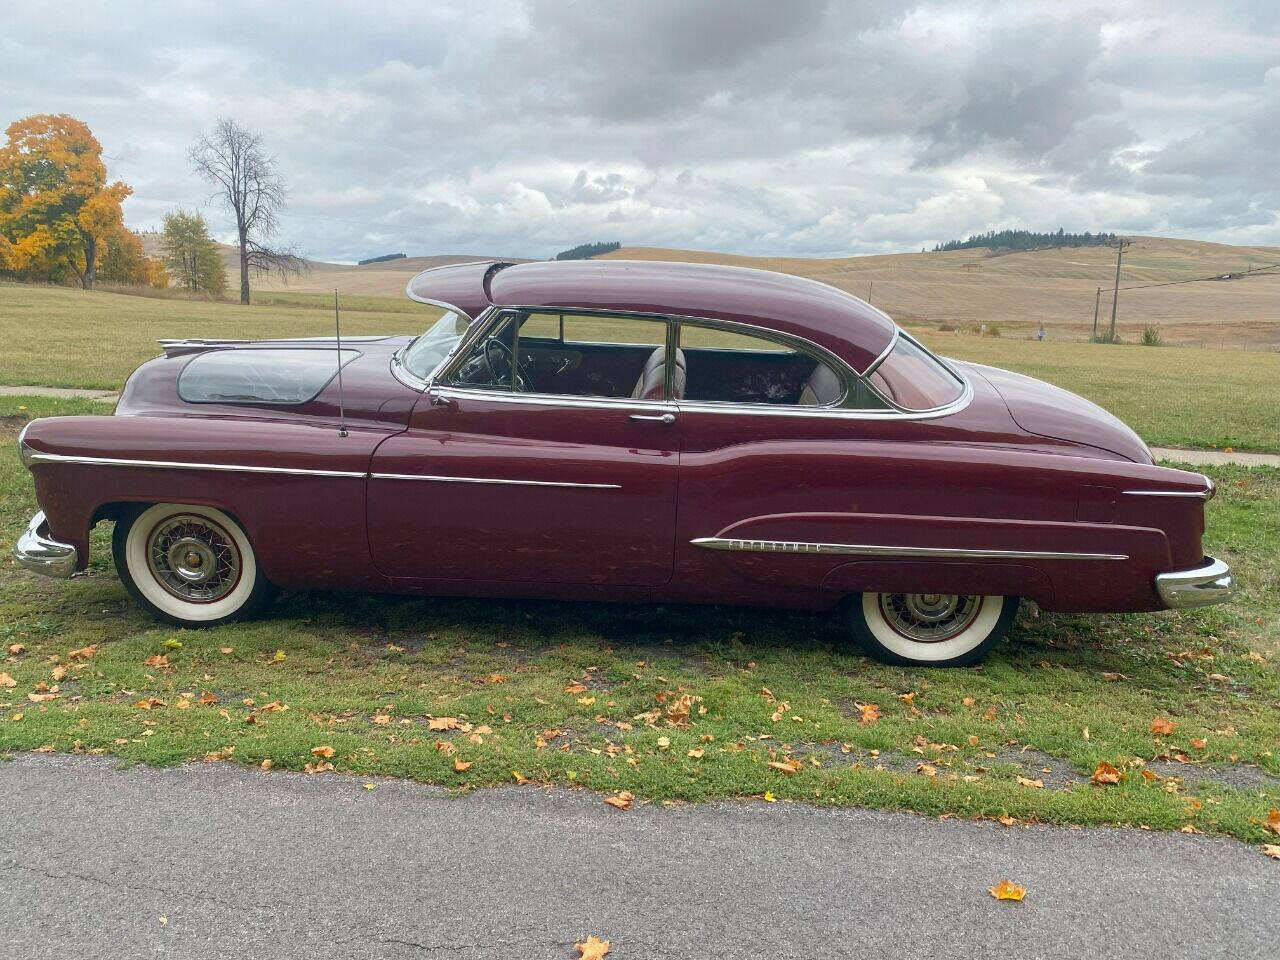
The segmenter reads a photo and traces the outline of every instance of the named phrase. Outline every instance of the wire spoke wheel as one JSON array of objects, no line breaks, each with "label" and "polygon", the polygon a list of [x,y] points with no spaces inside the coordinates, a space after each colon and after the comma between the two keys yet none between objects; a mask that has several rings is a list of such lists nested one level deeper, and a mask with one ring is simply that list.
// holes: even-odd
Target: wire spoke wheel
[{"label": "wire spoke wheel", "polygon": [[206,603],[217,601],[231,592],[239,581],[241,569],[240,553],[231,534],[209,518],[184,514],[165,519],[154,528],[148,537],[147,548],[148,567],[156,582],[172,595],[187,602]]},{"label": "wire spoke wheel", "polygon": [[879,594],[880,610],[887,624],[904,638],[921,643],[936,643],[946,641],[960,634],[973,623],[981,609],[983,600],[982,596],[937,594]]}]

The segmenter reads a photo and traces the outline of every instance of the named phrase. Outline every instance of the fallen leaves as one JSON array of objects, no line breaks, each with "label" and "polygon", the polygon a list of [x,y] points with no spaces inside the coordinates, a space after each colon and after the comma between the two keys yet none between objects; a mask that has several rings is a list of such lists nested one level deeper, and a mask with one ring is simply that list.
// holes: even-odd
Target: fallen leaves
[{"label": "fallen leaves", "polygon": [[633,794],[627,791],[621,791],[616,794],[605,798],[603,802],[617,809],[624,811],[630,809],[633,804],[634,799]]},{"label": "fallen leaves", "polygon": [[464,772],[470,768],[473,764],[472,762],[464,761],[459,757],[455,757],[453,764],[454,771],[459,773]]},{"label": "fallen leaves", "polygon": [[1091,775],[1091,782],[1097,786],[1118,784],[1125,779],[1125,774],[1113,765],[1104,761],[1100,761]]},{"label": "fallen leaves", "polygon": [[787,761],[768,761],[766,765],[787,775],[793,775],[799,772],[802,767],[801,761],[797,759]]},{"label": "fallen leaves", "polygon": [[1018,784],[1025,787],[1036,788],[1043,788],[1044,786],[1042,779],[1032,779],[1021,776],[1017,776],[1016,779]]},{"label": "fallen leaves", "polygon": [[525,785],[531,782],[517,770],[512,770],[512,776],[517,785]]},{"label": "fallen leaves", "polygon": [[0,687],[12,688],[17,685],[17,681],[7,672],[0,672]]},{"label": "fallen leaves", "polygon": [[1150,731],[1153,735],[1166,736],[1172,734],[1176,726],[1175,722],[1165,717],[1157,717],[1150,725]]},{"label": "fallen leaves", "polygon": [[601,960],[610,950],[610,940],[600,940],[593,935],[589,935],[586,941],[574,944],[579,953],[579,960]]},{"label": "fallen leaves", "polygon": [[1274,808],[1269,811],[1266,821],[1262,825],[1268,830],[1280,836],[1280,810]]},{"label": "fallen leaves", "polygon": [[579,682],[573,682],[563,687],[563,692],[567,694],[585,694],[589,689],[583,684]]},{"label": "fallen leaves", "polygon": [[278,663],[285,661],[288,655],[282,649],[278,649],[271,658],[271,662]]},{"label": "fallen leaves", "polygon": [[170,665],[167,654],[156,654],[146,658],[143,662],[145,666],[152,667],[166,667]]},{"label": "fallen leaves", "polygon": [[310,750],[311,755],[328,759],[333,757],[336,751],[332,746],[326,745],[314,747]]},{"label": "fallen leaves", "polygon": [[98,651],[98,644],[94,644],[71,651],[67,654],[68,659],[75,660],[86,660],[93,656]]},{"label": "fallen leaves", "polygon": [[34,703],[41,703],[53,700],[59,699],[61,695],[56,689],[49,692],[31,692],[27,694],[27,699]]},{"label": "fallen leaves", "polygon": [[1261,850],[1264,855],[1273,859],[1280,860],[1280,844],[1261,844]]},{"label": "fallen leaves", "polygon": [[26,648],[22,643],[14,643],[9,645],[7,649],[9,654],[13,656],[18,656],[25,652]]},{"label": "fallen leaves", "polygon": [[331,772],[335,770],[334,764],[327,761],[308,763],[304,764],[304,773],[309,774],[314,774],[326,772]]},{"label": "fallen leaves", "polygon": [[879,720],[881,715],[878,705],[872,703],[856,705],[860,710],[860,714],[859,723],[863,725],[873,723]]},{"label": "fallen leaves", "polygon": [[434,717],[429,719],[428,724],[428,730],[435,732],[451,731],[459,728],[461,724],[457,718],[453,717]]},{"label": "fallen leaves", "polygon": [[765,791],[762,797],[765,802],[771,803],[775,803],[777,800],[776,796],[770,791]]},{"label": "fallen leaves", "polygon": [[988,890],[990,894],[995,900],[1022,902],[1026,894],[1026,888],[1007,880],[1003,880]]},{"label": "fallen leaves", "polygon": [[169,638],[164,641],[164,645],[166,648],[175,650],[183,648],[183,643],[179,640],[175,638]]},{"label": "fallen leaves", "polygon": [[133,704],[135,708],[145,710],[150,710],[166,706],[166,702],[162,699],[154,697],[144,697]]}]

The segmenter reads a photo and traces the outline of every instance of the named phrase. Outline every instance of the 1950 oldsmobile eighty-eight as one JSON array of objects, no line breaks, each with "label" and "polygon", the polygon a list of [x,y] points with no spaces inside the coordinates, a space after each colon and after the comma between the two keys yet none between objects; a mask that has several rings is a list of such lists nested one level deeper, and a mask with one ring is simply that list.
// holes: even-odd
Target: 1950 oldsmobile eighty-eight
[{"label": "1950 oldsmobile eighty-eight", "polygon": [[1022,596],[1054,611],[1144,611],[1222,602],[1234,589],[1228,566],[1202,554],[1203,509],[1214,485],[1201,475],[1159,467],[1135,432],[1090,402],[1044,383],[990,367],[940,360],[869,304],[827,285],[775,273],[689,264],[589,261],[461,264],[424,271],[409,282],[407,295],[446,312],[420,337],[258,342],[176,341],[130,376],[113,416],[33,420],[19,440],[41,509],[15,548],[30,569],[64,578],[86,567],[89,531],[98,520],[114,520],[114,562],[130,595],[158,618],[187,627],[214,624],[260,612],[276,588],[336,588],[454,595],[744,604],[844,610],[852,635],[868,653],[891,662],[972,664],[1007,630]]}]

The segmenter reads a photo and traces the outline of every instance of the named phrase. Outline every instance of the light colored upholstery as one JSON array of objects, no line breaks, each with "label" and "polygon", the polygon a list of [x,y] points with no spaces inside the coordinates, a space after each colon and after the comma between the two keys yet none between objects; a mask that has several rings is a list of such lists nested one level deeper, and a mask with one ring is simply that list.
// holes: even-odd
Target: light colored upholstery
[{"label": "light colored upholstery", "polygon": [[[665,347],[658,346],[647,360],[631,394],[632,398],[648,400],[661,400],[664,396],[666,373],[666,352]],[[676,360],[673,378],[673,399],[683,399],[686,381],[686,361],[683,351],[677,350],[675,355]]]},{"label": "light colored upholstery", "polygon": [[799,405],[826,405],[834,402],[841,396],[842,386],[839,379],[832,370],[824,364],[819,362],[803,387],[799,400]]}]

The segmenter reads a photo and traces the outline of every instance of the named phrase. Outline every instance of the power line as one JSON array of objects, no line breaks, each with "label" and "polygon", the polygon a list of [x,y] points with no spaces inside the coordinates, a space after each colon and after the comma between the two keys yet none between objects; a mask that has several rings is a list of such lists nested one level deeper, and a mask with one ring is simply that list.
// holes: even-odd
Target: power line
[{"label": "power line", "polygon": [[1197,282],[1215,281],[1222,279],[1231,279],[1268,271],[1280,267],[1280,262],[1268,265],[1241,271],[1215,274],[1211,276],[1153,283],[1122,287],[1118,289],[1122,290],[1132,290]]}]

